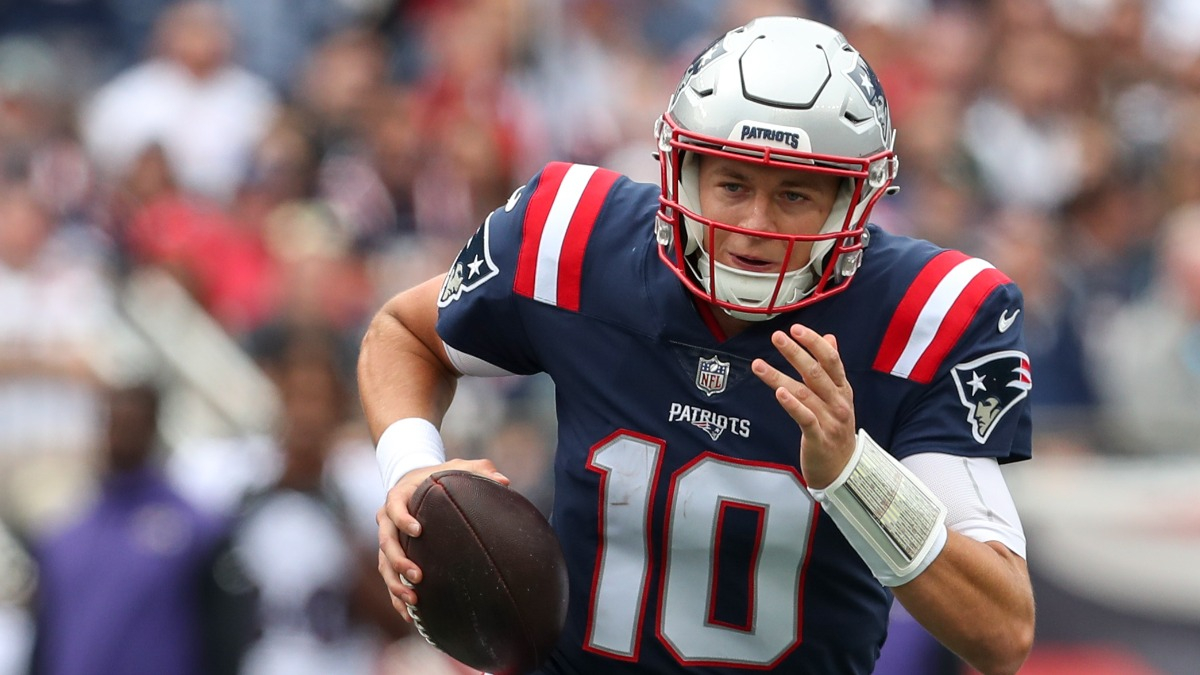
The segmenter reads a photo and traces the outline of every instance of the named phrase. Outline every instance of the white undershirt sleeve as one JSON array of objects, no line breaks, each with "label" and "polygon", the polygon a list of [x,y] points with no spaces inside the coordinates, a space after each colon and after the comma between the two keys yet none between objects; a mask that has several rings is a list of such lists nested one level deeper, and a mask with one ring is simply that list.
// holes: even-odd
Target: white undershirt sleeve
[{"label": "white undershirt sleeve", "polygon": [[997,461],[989,457],[967,457],[938,453],[922,453],[903,458],[900,462],[923,482],[947,507],[946,525],[949,529],[981,542],[998,541],[1022,558],[1026,558],[1026,541],[1017,510]]},{"label": "white undershirt sleeve", "polygon": [[450,361],[461,374],[480,377],[501,377],[515,374],[479,358],[456,349],[443,342],[443,346]]}]

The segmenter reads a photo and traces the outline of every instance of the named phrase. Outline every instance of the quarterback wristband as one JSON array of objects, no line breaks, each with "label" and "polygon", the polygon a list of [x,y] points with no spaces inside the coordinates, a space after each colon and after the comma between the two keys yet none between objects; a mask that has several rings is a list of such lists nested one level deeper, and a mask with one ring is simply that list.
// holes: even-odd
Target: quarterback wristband
[{"label": "quarterback wristband", "polygon": [[839,477],[824,489],[809,489],[812,496],[819,502],[882,585],[891,587],[907,583],[924,571],[942,550],[948,535],[945,525],[946,507],[922,482],[897,460],[885,451],[863,430],[859,430],[854,453]]},{"label": "quarterback wristband", "polygon": [[398,420],[387,427],[376,445],[376,456],[384,483],[385,489],[390,489],[409,471],[438,465],[446,462],[444,445],[438,429],[430,422],[422,418],[413,417]]}]

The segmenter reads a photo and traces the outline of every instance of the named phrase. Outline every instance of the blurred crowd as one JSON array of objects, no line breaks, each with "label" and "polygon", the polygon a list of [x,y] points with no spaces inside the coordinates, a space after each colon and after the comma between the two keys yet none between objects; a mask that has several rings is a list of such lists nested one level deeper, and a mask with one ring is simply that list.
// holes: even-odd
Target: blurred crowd
[{"label": "blurred crowd", "polygon": [[[136,652],[165,665],[198,653],[229,657],[197,671],[129,664],[103,672],[317,673],[336,661],[344,673],[459,672],[398,626],[374,573],[373,513],[383,495],[353,392],[357,344],[370,315],[390,294],[443,271],[486,214],[551,159],[603,165],[649,183],[658,179],[651,129],[688,61],[714,36],[759,14],[801,14],[835,24],[866,55],[888,92],[901,160],[900,192],[875,209],[878,224],[985,257],[1020,284],[1026,296],[1025,330],[1037,384],[1033,393],[1039,454],[1176,455],[1200,451],[1200,5],[1179,0],[0,0],[0,615],[0,673],[80,673],[136,633],[153,646]],[[126,316],[129,286],[148,270],[167,275],[272,384],[280,402],[269,425],[230,432],[196,428],[166,444],[161,432],[170,362],[132,363],[116,354],[110,328]],[[547,462],[554,440],[551,386],[535,379],[468,381],[447,422],[448,451],[455,456],[490,456],[538,506],[548,507]]]}]

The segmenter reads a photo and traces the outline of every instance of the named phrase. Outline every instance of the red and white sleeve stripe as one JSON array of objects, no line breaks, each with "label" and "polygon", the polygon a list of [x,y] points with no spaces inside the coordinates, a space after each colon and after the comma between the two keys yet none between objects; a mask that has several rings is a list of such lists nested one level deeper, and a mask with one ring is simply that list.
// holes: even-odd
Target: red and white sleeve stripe
[{"label": "red and white sleeve stripe", "polygon": [[592,166],[555,162],[546,167],[527,207],[524,223],[524,233],[513,287],[517,293],[545,303],[575,311],[579,309],[582,271],[587,242],[593,226],[611,187],[620,174]]},{"label": "red and white sleeve stripe", "polygon": [[941,364],[973,320],[979,308],[996,287],[1009,283],[1009,278],[986,261],[955,251],[945,251],[932,258],[916,277],[898,306],[889,325],[873,368],[922,383],[931,382]]}]

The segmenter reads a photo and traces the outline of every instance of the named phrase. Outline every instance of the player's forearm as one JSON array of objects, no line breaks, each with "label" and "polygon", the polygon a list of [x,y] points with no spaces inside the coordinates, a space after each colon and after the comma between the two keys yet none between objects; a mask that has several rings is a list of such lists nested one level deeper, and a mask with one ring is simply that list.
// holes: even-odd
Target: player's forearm
[{"label": "player's forearm", "polygon": [[358,376],[360,396],[369,428],[376,441],[389,425],[399,419],[410,417],[421,417],[439,426],[454,394],[458,375],[447,365],[436,334],[436,293],[441,280],[433,279],[394,298],[372,320],[363,339],[358,362]]},{"label": "player's forearm", "polygon": [[1024,560],[998,543],[981,543],[951,531],[943,551],[924,572],[908,583],[893,589],[896,597],[913,616],[942,643],[985,675],[1015,673],[1028,655],[1033,643],[1035,618],[1033,594]]}]

